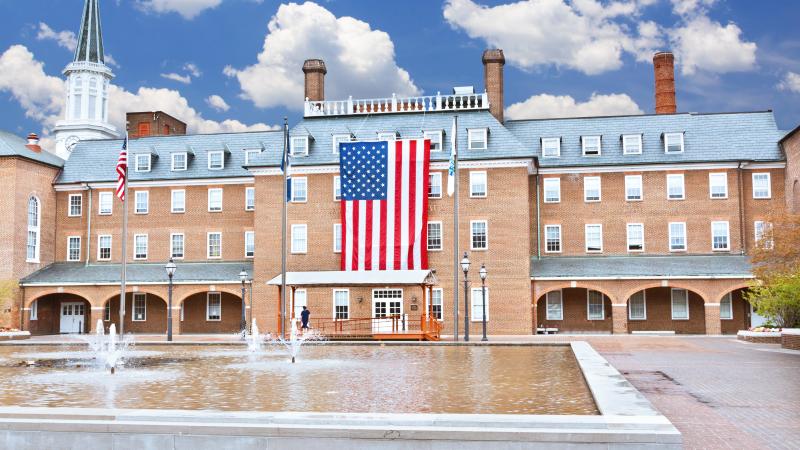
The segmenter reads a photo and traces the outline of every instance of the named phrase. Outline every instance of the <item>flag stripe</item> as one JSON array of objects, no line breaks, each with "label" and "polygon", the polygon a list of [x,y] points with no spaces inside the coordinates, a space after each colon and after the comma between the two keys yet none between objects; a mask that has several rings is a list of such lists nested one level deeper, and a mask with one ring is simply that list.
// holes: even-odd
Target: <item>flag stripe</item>
[{"label": "flag stripe", "polygon": [[[421,226],[420,226],[422,235],[420,241],[420,258],[421,267],[426,268],[428,267],[427,243],[428,235],[427,219],[428,203],[428,188],[426,187],[424,191],[420,193],[421,205],[418,212],[420,216]],[[426,162],[430,160],[430,140],[425,140],[423,146],[423,153],[422,160]],[[430,180],[430,167],[428,163],[423,163],[423,179],[429,186]]]},{"label": "flag stripe", "polygon": [[394,205],[392,213],[394,216],[394,242],[392,243],[393,249],[393,262],[392,269],[397,270],[402,270],[401,263],[400,254],[402,226],[401,207],[404,193],[402,191],[401,181],[403,177],[402,171],[403,151],[402,153],[403,141],[397,141],[395,150],[396,154],[395,161],[395,177],[392,181],[394,185],[395,197]]},{"label": "flag stripe", "polygon": [[416,194],[417,164],[417,140],[409,141],[408,156],[408,193],[407,197],[408,201],[408,227],[407,231],[408,235],[407,247],[406,262],[406,269],[416,269],[418,265],[415,266],[415,248],[418,242],[415,238],[417,229],[416,228],[417,195]]},{"label": "flag stripe", "polygon": [[379,270],[386,270],[387,266],[387,232],[388,228],[387,223],[387,206],[390,201],[380,201],[380,249],[380,259]]},{"label": "flag stripe", "polygon": [[341,266],[342,270],[348,270],[348,266],[349,262],[347,254],[347,244],[349,243],[347,237],[348,233],[347,233],[345,228],[349,222],[348,220],[347,213],[348,206],[346,202],[342,202],[340,210],[341,222],[340,231],[341,237],[341,249],[340,247]]}]

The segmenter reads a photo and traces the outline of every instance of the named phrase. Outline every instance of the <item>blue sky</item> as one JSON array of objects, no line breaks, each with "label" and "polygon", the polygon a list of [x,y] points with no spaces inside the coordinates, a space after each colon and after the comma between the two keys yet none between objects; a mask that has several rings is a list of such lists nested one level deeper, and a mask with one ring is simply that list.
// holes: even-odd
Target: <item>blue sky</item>
[{"label": "blue sky", "polygon": [[[774,109],[780,128],[789,130],[800,123],[800,36],[794,23],[800,14],[800,2],[779,0],[623,0],[533,0],[529,2],[486,0],[411,0],[401,1],[334,0],[293,4],[267,0],[101,0],[101,8],[106,52],[113,56],[116,88],[111,97],[111,121],[120,126],[125,109],[163,109],[187,121],[193,133],[274,127],[287,115],[292,123],[302,116],[302,60],[313,56],[327,60],[326,92],[328,99],[388,97],[393,93],[430,95],[463,84],[483,89],[481,50],[490,47],[503,47],[507,61],[505,77],[507,115],[513,118],[653,112],[653,76],[650,58],[654,50],[673,49],[677,59],[676,74],[678,111],[714,112]],[[78,30],[83,0],[0,0],[0,128],[20,134],[39,130],[46,135],[62,113],[61,70],[72,58],[70,33]]]}]

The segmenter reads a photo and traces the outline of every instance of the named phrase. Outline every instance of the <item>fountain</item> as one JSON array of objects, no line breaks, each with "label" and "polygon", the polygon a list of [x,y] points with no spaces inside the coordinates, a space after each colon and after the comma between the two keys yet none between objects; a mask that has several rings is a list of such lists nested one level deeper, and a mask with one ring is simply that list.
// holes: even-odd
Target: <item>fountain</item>
[{"label": "fountain", "polygon": [[104,328],[102,320],[98,320],[96,326],[95,335],[94,340],[90,340],[90,347],[97,365],[103,366],[109,370],[111,374],[115,374],[117,365],[121,362],[125,347],[125,343],[120,343],[116,332],[116,328],[115,324],[110,324],[108,336],[104,334]]},{"label": "fountain", "polygon": [[279,342],[284,345],[291,357],[291,362],[296,363],[296,358],[302,345],[307,341],[316,340],[321,340],[321,335],[315,332],[309,330],[298,334],[297,321],[292,319],[291,323],[290,338],[288,342],[281,337],[277,338]]},{"label": "fountain", "polygon": [[248,350],[252,353],[258,352],[262,349],[263,337],[260,333],[255,319],[253,319],[251,329],[251,333],[247,338]]}]

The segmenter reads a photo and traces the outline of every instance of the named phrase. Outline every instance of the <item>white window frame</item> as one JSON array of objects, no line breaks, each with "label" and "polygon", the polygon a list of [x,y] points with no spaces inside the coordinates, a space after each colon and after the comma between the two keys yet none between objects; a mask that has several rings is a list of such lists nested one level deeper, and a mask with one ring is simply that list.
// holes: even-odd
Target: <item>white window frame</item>
[{"label": "white window frame", "polygon": [[[441,152],[443,149],[443,130],[429,130],[427,131],[423,131],[423,139],[430,139],[431,143],[430,152]],[[434,142],[438,142],[438,148],[434,148]],[[433,135],[435,139],[431,138]]]},{"label": "white window frame", "polygon": [[[147,319],[147,297],[146,293],[136,292],[132,293],[131,316],[131,320],[134,322],[145,322]],[[143,317],[137,319],[137,300],[142,300],[143,304]]]},{"label": "white window frame", "polygon": [[[556,290],[545,293],[545,320],[550,321],[559,321],[563,320],[563,290]],[[554,293],[558,293],[558,316],[551,316],[550,300],[551,294],[556,294]]]},{"label": "white window frame", "polygon": [[[473,251],[483,251],[488,250],[489,246],[489,239],[488,220],[470,220],[470,249]],[[475,241],[474,240],[475,236],[474,231],[474,225],[481,223],[484,225],[485,235],[485,247],[475,247],[474,245]]]},{"label": "white window frame", "polygon": [[[222,292],[207,292],[206,322],[217,322],[222,320]],[[218,310],[219,314],[217,318],[211,318],[212,316],[210,315],[211,299],[213,295],[219,302],[219,306]]]},{"label": "white window frame", "polygon": [[[684,143],[684,135],[683,131],[678,133],[664,133],[664,154],[676,154],[683,153],[685,148]],[[680,140],[680,151],[669,151],[669,145],[670,139],[674,138],[679,136]]]},{"label": "white window frame", "polygon": [[764,234],[772,228],[772,223],[761,220],[755,220],[754,223],[754,245],[758,246],[761,240],[763,245],[760,248],[771,249],[774,247],[774,243],[772,239],[765,239]]},{"label": "white window frame", "polygon": [[[133,247],[133,252],[132,252],[134,260],[147,260],[149,251],[149,241],[148,234],[134,234]],[[144,238],[144,257],[140,256],[137,252],[137,242],[139,238]]]},{"label": "white window frame", "polygon": [[[342,253],[342,238],[341,240],[342,232],[342,223],[333,223],[333,253]],[[338,247],[337,245],[338,242]]]},{"label": "white window frame", "polygon": [[[542,158],[560,158],[561,142],[561,137],[557,138],[541,138],[541,150]],[[555,153],[550,151],[555,150]]]},{"label": "white window frame", "polygon": [[261,149],[248,149],[244,150],[244,161],[245,165],[249,165],[251,162],[252,155],[256,155],[261,153]]},{"label": "white window frame", "polygon": [[[427,238],[426,247],[428,251],[443,251],[443,223],[440,221],[427,221]],[[438,226],[439,230],[439,239],[440,243],[438,248],[434,247],[431,247],[430,243],[431,231],[431,225]]]},{"label": "white window frame", "polygon": [[352,142],[353,138],[351,133],[338,133],[332,135],[332,154],[339,154],[339,144],[343,142]]},{"label": "white window frame", "polygon": [[306,289],[296,289],[294,293],[293,305],[294,307],[290,314],[294,319],[299,319],[301,316],[303,306],[308,306],[308,297]]},{"label": "white window frame", "polygon": [[[444,299],[443,288],[432,288],[429,296],[426,291],[426,296],[428,297],[426,307],[425,314],[430,317],[434,317],[439,321],[444,321]],[[438,318],[435,313],[431,314],[435,305],[433,302],[433,298],[437,292],[439,295],[440,302],[439,309]]]},{"label": "white window frame", "polygon": [[[134,193],[134,213],[140,215],[149,213],[149,191],[145,190],[135,190]],[[145,198],[144,204],[145,208],[144,210],[139,210],[139,197],[141,196]]]},{"label": "white window frame", "polygon": [[[135,172],[139,173],[143,173],[150,172],[152,168],[152,155],[149,153],[138,153],[134,155],[135,168]],[[141,159],[143,159],[146,158],[146,169],[144,169]]]},{"label": "white window frame", "polygon": [[[222,259],[222,232],[216,231],[207,232],[207,242],[206,246],[207,250],[207,259]],[[211,235],[219,235],[219,256],[211,256]]]},{"label": "white window frame", "polygon": [[104,308],[104,316],[103,321],[107,322],[111,321],[111,304],[110,300],[105,303]]},{"label": "white window frame", "polygon": [[[170,196],[171,202],[170,209],[171,213],[176,214],[180,214],[185,213],[186,209],[186,189],[173,189]],[[176,208],[176,194],[182,195],[182,204],[183,202],[182,208]]]},{"label": "white window frame", "polygon": [[[628,252],[633,253],[641,253],[645,251],[645,246],[644,223],[626,223],[626,247]],[[632,244],[631,236],[631,227],[638,227],[641,231],[641,249],[631,249],[631,242]]]},{"label": "white window frame", "polygon": [[[483,322],[483,305],[485,301],[485,311],[487,324],[490,320],[490,298],[489,287],[485,286],[485,298],[483,298],[483,287],[472,287],[470,295],[471,317],[470,316],[471,322]],[[481,301],[480,303],[476,303],[476,294]]]},{"label": "white window frame", "polygon": [[[599,135],[590,135],[586,136],[581,136],[582,156],[587,157],[598,156],[602,156],[602,137]],[[596,153],[587,153],[587,147],[590,147],[589,141],[593,141],[596,140],[596,146],[597,148]]]},{"label": "white window frame", "polygon": [[[255,231],[244,231],[244,256],[246,259],[250,259],[254,258],[255,250]],[[252,240],[252,252],[249,252],[248,251],[248,239]],[[253,253],[249,255],[248,253]]]},{"label": "white window frame", "polygon": [[[603,253],[603,224],[585,224],[585,253]],[[589,250],[589,232],[590,228],[599,228],[599,250]]]},{"label": "white window frame", "polygon": [[[114,193],[106,191],[104,192],[99,192],[98,197],[98,215],[112,215],[113,213]],[[106,199],[107,206],[109,207],[107,211],[103,209],[104,203],[104,199]]]},{"label": "white window frame", "polygon": [[[478,128],[476,129],[468,129],[468,150],[486,150],[488,147],[488,128]],[[474,135],[479,135],[483,140],[479,140],[475,139]],[[480,147],[475,145],[483,141],[483,146]]]},{"label": "white window frame", "polygon": [[[225,167],[225,151],[221,150],[216,150],[212,151],[207,151],[207,166],[208,170],[223,170]],[[212,163],[215,156],[220,156],[220,167],[215,167]]]},{"label": "white window frame", "polygon": [[[308,199],[308,182],[307,177],[299,177],[293,176],[290,178],[291,186],[291,203],[307,203]],[[298,189],[295,187],[298,185],[302,185],[305,196],[302,199],[297,196]]]},{"label": "white window frame", "polygon": [[[670,295],[671,316],[671,320],[684,320],[688,321],[690,318],[690,307],[689,291],[685,289],[679,288],[671,288]],[[680,291],[685,292],[686,317],[675,317],[675,292]]]},{"label": "white window frame", "polygon": [[[307,224],[291,224],[291,254],[307,254],[308,250],[308,228]],[[296,229],[298,233],[302,229],[304,234],[303,240],[304,244],[302,249],[295,247],[295,237]]]},{"label": "white window frame", "polygon": [[[726,172],[713,172],[709,174],[709,199],[728,199],[728,177]],[[719,186],[723,187],[724,191],[724,195],[720,196],[714,196],[714,186]],[[715,184],[715,180],[723,182],[719,185]]]},{"label": "white window frame", "polygon": [[[545,253],[563,253],[563,245],[562,228],[560,224],[552,224],[544,226],[544,233]],[[548,234],[547,232],[549,228],[554,228],[558,230],[558,244],[559,250],[548,250]]]},{"label": "white window frame", "polygon": [[29,312],[29,321],[33,321],[38,320],[38,299],[33,301],[30,305]]},{"label": "white window frame", "polygon": [[[309,136],[294,136],[290,138],[290,156],[308,156],[309,152]],[[297,152],[298,147],[298,143],[302,142],[303,152]]]},{"label": "white window frame", "polygon": [[[188,170],[188,159],[189,157],[188,152],[175,152],[171,154],[171,171],[175,172],[178,171],[184,171]],[[183,166],[179,168],[176,164],[176,156],[183,156]]]},{"label": "white window frame", "polygon": [[[82,248],[81,241],[81,236],[67,236],[67,247],[66,260],[70,262],[76,262],[81,260],[81,246]],[[78,243],[77,248],[78,253],[77,258],[71,258],[71,244],[72,240],[77,240]]]},{"label": "white window frame", "polygon": [[[245,187],[245,211],[255,211],[255,187]],[[248,203],[251,198],[252,200],[252,205]]]},{"label": "white window frame", "polygon": [[[26,262],[31,263],[39,263],[40,259],[41,245],[41,230],[42,204],[40,199],[36,195],[31,195],[28,199],[26,211],[27,238],[26,243]],[[31,224],[30,212],[31,202],[34,202],[35,208],[35,223]],[[33,244],[33,256],[28,256],[28,248]],[[34,242],[30,242],[32,238]]]},{"label": "white window frame", "polygon": [[[629,320],[642,321],[647,319],[647,307],[646,294],[646,290],[641,290],[631,295],[631,296],[628,300],[628,313]],[[643,313],[642,317],[634,317],[631,305],[633,305],[631,301],[635,295],[640,294],[642,295],[642,299]]]},{"label": "white window frame", "polygon": [[[731,247],[730,236],[730,225],[728,221],[711,221],[711,241],[712,251],[720,252],[721,251],[730,251]],[[725,248],[715,248],[715,225],[720,225],[724,223],[725,229],[725,235],[724,233],[725,241]]]},{"label": "white window frame", "polygon": [[[583,179],[584,203],[596,203],[602,201],[602,182],[600,176],[584,176]],[[589,181],[593,182],[596,180],[597,184],[597,188],[598,194],[597,199],[589,199],[587,194],[589,190]]]},{"label": "white window frame", "polygon": [[[350,317],[350,289],[337,288],[332,290],[332,309],[333,313],[332,318],[335,320],[348,320]],[[337,304],[337,293],[345,293],[347,302],[346,305],[347,310],[344,317],[338,317]]]},{"label": "white window frame", "polygon": [[[626,175],[624,179],[625,181],[625,200],[629,202],[638,201],[643,201],[643,184],[642,175]],[[639,192],[638,198],[632,197],[630,191],[632,189],[638,188]]]},{"label": "white window frame", "polygon": [[[623,155],[637,155],[642,154],[642,134],[625,134],[620,138],[622,139]],[[636,141],[635,146],[635,151],[629,151],[628,140],[635,138]]]},{"label": "white window frame", "polygon": [[[543,203],[561,203],[561,186],[559,177],[549,177],[547,178],[543,178]],[[554,190],[557,195],[554,199],[549,199],[548,194],[548,189]]]},{"label": "white window frame", "polygon": [[[223,188],[208,188],[208,212],[221,212],[223,209],[223,203],[224,193]],[[216,192],[219,191],[219,209],[212,209],[212,192]]]},{"label": "white window frame", "polygon": [[[486,198],[488,195],[488,171],[470,171],[470,198]],[[483,177],[484,191],[482,195],[480,193],[476,193],[474,189],[476,185],[475,184],[475,178],[479,178],[481,176]]]},{"label": "white window frame", "polygon": [[[771,174],[768,172],[758,172],[752,174],[752,193],[753,199],[771,199]],[[766,195],[757,195],[756,178],[762,176],[766,176]]]},{"label": "white window frame", "polygon": [[[720,320],[733,320],[733,305],[732,292],[729,292],[723,296],[720,300]],[[722,306],[727,304],[727,311]],[[722,312],[726,312],[725,314]]]},{"label": "white window frame", "polygon": [[[185,233],[170,233],[170,258],[177,260],[183,260],[185,257]],[[181,236],[181,251],[180,256],[176,256],[175,248],[174,243],[175,245],[174,238],[177,236]]]},{"label": "white window frame", "polygon": [[[108,261],[112,259],[113,253],[113,235],[98,235],[97,259],[99,261]],[[104,238],[108,238],[108,243],[109,255],[106,259],[102,257],[102,248],[101,243]]]},{"label": "white window frame", "polygon": [[[685,179],[684,174],[666,174],[666,192],[668,200],[673,200],[677,201],[686,199]],[[670,180],[680,180],[681,193],[681,197],[671,197],[670,188]]]},{"label": "white window frame", "polygon": [[[442,178],[442,172],[435,171],[437,172],[429,172],[429,186],[428,199],[441,199],[443,191]],[[434,186],[438,186],[438,194],[432,190]],[[435,182],[434,180],[439,180]]]},{"label": "white window frame", "polygon": [[[587,320],[592,321],[601,321],[605,320],[605,296],[602,292],[590,289],[587,289]],[[600,296],[600,303],[601,309],[599,317],[591,315],[591,302],[590,300],[592,296],[591,293],[596,291]]]},{"label": "white window frame", "polygon": [[[333,178],[333,201],[337,202],[342,200],[341,199],[341,176],[336,174]],[[337,190],[338,192],[338,197],[337,194]]]},{"label": "white window frame", "polygon": [[[69,194],[68,199],[68,217],[82,217],[82,202],[83,194]],[[79,199],[77,206],[77,213],[73,213],[73,199],[75,198]]]},{"label": "white window frame", "polygon": [[[687,226],[686,222],[668,222],[668,247],[670,252],[686,252],[688,248],[688,235]],[[683,248],[673,248],[672,244],[674,235],[673,234],[673,225],[681,225],[683,232],[683,241],[684,243]]]}]

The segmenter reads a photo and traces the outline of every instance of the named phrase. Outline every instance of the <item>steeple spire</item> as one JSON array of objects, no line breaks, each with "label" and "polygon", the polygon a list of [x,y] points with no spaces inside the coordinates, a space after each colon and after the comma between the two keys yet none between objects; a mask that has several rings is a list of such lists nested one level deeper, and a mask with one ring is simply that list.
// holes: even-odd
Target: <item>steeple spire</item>
[{"label": "steeple spire", "polygon": [[104,63],[104,52],[99,7],[99,0],[85,0],[81,26],[79,33],[78,44],[75,55],[74,62],[85,62]]}]

